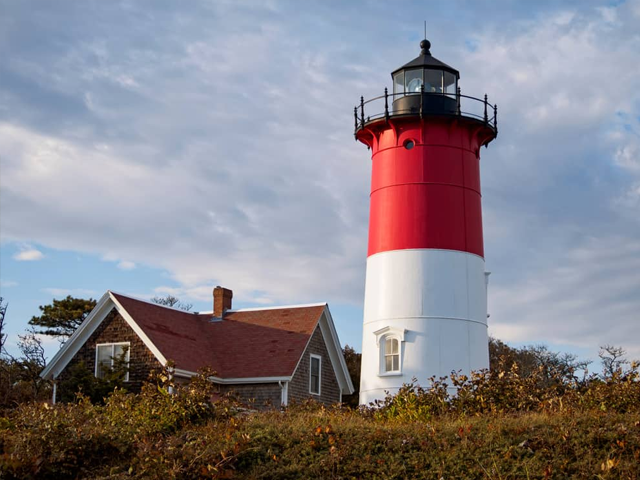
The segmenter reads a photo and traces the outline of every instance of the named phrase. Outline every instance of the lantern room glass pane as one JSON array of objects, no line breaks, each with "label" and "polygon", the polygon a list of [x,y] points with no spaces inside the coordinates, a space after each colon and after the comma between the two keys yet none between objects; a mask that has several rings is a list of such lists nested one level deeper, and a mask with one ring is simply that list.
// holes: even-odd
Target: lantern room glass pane
[{"label": "lantern room glass pane", "polygon": [[444,71],[444,83],[445,93],[450,94],[455,94],[456,92],[456,76],[452,73]]},{"label": "lantern room glass pane", "polygon": [[405,70],[405,91],[409,93],[419,93],[421,90],[421,86],[423,82],[423,69]]},{"label": "lantern room glass pane", "polygon": [[394,75],[394,83],[393,90],[394,94],[400,94],[404,93],[404,71],[398,73]]},{"label": "lantern room glass pane", "polygon": [[443,71],[437,70],[425,70],[425,93],[443,93]]}]

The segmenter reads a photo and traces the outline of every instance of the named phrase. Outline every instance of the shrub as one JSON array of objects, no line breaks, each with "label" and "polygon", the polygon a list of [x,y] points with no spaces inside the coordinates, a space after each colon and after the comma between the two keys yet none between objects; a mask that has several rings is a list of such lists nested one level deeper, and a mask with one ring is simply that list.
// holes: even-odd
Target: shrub
[{"label": "shrub", "polygon": [[365,408],[325,407],[315,402],[304,402],[281,411],[251,412],[240,410],[232,398],[212,399],[211,372],[203,372],[190,385],[174,386],[169,371],[162,372],[136,396],[119,389],[108,396],[104,404],[94,404],[83,395],[74,403],[51,406],[34,403],[20,406],[0,419],[0,478],[142,478],[360,478],[595,478],[638,479],[640,454],[640,381],[636,364],[631,369],[607,379],[560,380],[542,370],[522,377],[517,366],[505,372],[479,372],[468,377],[457,374],[431,381],[428,389],[412,382],[375,405]]}]

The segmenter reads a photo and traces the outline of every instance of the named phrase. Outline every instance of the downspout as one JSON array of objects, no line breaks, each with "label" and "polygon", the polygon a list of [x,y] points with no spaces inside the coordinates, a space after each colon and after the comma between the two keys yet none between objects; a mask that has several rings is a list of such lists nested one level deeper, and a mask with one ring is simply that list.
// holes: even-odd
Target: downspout
[{"label": "downspout", "polygon": [[55,378],[53,380],[52,403],[54,406],[56,403],[57,385]]},{"label": "downspout", "polygon": [[280,386],[281,390],[281,406],[288,406],[288,383],[290,382],[286,382],[278,381],[278,385]]}]

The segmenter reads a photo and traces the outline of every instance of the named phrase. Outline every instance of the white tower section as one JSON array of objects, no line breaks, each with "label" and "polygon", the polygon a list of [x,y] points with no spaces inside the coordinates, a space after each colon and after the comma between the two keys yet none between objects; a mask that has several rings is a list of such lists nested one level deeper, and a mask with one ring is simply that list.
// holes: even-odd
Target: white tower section
[{"label": "white tower section", "polygon": [[[385,392],[396,393],[400,387],[416,378],[421,385],[427,386],[429,376],[447,376],[453,371],[460,370],[464,373],[489,367],[487,325],[487,303],[484,260],[475,254],[449,250],[423,249],[405,249],[378,253],[368,258],[366,276],[360,404],[366,404],[385,397]],[[395,341],[399,348],[395,349]]]}]

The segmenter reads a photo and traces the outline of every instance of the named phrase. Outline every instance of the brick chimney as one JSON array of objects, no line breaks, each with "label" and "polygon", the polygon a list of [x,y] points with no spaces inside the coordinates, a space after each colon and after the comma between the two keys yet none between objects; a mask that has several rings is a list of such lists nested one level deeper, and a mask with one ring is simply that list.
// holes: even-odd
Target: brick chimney
[{"label": "brick chimney", "polygon": [[216,286],[213,291],[213,313],[214,317],[222,318],[225,311],[232,308],[232,300],[233,294],[232,290],[227,289],[219,286]]}]

